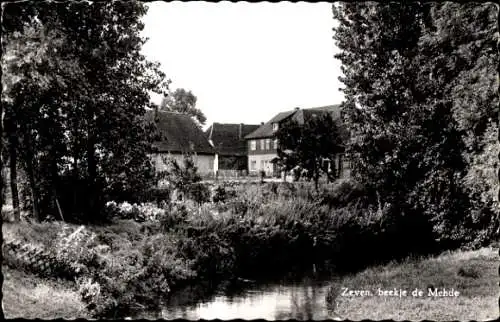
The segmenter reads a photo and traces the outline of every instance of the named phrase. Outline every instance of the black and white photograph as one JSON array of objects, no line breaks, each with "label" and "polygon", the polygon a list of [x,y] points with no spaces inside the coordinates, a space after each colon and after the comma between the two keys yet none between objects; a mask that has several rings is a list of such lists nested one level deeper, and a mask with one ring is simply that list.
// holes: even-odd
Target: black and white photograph
[{"label": "black and white photograph", "polygon": [[316,320],[486,321],[500,318],[500,256],[499,5],[493,2],[410,1],[400,2],[325,2],[89,1],[11,1],[1,1],[2,86],[0,112],[1,286],[1,318],[48,319]]}]

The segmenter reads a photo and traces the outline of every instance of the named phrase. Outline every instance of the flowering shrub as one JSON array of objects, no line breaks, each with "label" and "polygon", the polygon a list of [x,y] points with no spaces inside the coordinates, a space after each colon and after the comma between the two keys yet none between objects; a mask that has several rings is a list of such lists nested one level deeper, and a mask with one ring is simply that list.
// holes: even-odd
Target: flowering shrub
[{"label": "flowering shrub", "polygon": [[121,243],[112,253],[102,257],[103,264],[100,269],[91,271],[89,278],[79,279],[78,283],[81,294],[93,316],[105,318],[128,315],[137,310],[143,310],[148,308],[156,309],[159,304],[159,299],[169,293],[172,286],[194,278],[197,273],[191,269],[191,261],[185,259],[177,252],[176,236],[169,236],[162,233],[144,237],[140,240],[133,243]]},{"label": "flowering shrub", "polygon": [[157,207],[153,204],[149,203],[144,203],[146,204],[141,204],[137,206],[136,205],[138,212],[135,219],[135,220],[140,222],[151,221],[155,222],[159,221],[160,217],[166,212],[162,209]]},{"label": "flowering shrub", "polygon": [[61,231],[57,234],[56,253],[56,257],[64,266],[69,267],[70,271],[69,274],[79,275],[88,273],[91,267],[99,267],[98,252],[96,248],[97,244],[95,240],[96,235],[88,230],[85,226],[81,226],[75,230],[67,225],[63,225]]},{"label": "flowering shrub", "polygon": [[164,215],[164,210],[151,203],[132,204],[125,202],[118,204],[114,201],[109,201],[111,202],[106,203],[106,213],[111,217],[121,219],[132,219],[138,222],[145,222],[147,221],[158,222],[160,218]]}]

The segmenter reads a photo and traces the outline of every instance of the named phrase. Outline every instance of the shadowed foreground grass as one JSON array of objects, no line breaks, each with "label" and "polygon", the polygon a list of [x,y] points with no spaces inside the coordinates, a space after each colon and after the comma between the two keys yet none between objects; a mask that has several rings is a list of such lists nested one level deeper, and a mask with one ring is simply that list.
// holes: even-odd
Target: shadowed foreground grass
[{"label": "shadowed foreground grass", "polygon": [[[498,283],[498,248],[484,248],[474,251],[461,251],[447,252],[432,258],[408,259],[400,263],[391,263],[387,265],[372,267],[354,275],[345,277],[334,282],[329,292],[330,296],[328,300],[333,310],[344,319],[355,320],[366,319],[379,320],[383,319],[406,320],[492,320],[500,317],[498,303],[499,292]],[[428,287],[453,289],[461,293],[456,297],[440,297],[428,296]],[[404,297],[378,296],[378,288],[382,290],[403,289],[408,291],[408,296]],[[353,290],[369,290],[374,296],[343,296],[342,291],[346,289]],[[411,291],[420,288],[423,292],[423,297],[412,297]]]},{"label": "shadowed foreground grass", "polygon": [[9,319],[17,318],[36,319],[34,318],[47,319],[64,318],[68,319],[81,318],[88,318],[87,310],[82,302],[78,293],[66,282],[44,279],[16,270],[3,265],[2,270],[4,277],[4,281],[2,289],[3,293],[3,308],[5,317]]}]

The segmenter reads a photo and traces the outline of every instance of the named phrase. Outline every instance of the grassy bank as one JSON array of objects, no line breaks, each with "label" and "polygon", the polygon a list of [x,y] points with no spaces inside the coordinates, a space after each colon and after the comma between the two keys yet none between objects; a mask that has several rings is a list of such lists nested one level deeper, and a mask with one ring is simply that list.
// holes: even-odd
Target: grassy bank
[{"label": "grassy bank", "polygon": [[[492,320],[499,317],[498,298],[499,294],[498,283],[498,248],[484,248],[474,251],[461,251],[447,252],[435,257],[408,259],[400,263],[395,262],[385,265],[372,267],[353,275],[345,277],[334,282],[330,290],[329,304],[340,317],[351,320],[369,319],[374,320],[390,319],[399,320]],[[458,291],[459,295],[455,297],[441,297],[429,296],[427,287],[452,289]],[[378,288],[382,290],[404,289],[408,291],[407,296],[400,297],[378,296]],[[345,288],[353,291],[358,290],[367,290],[374,296],[342,296]],[[420,289],[424,292],[422,297],[413,297],[410,292],[416,288]]]},{"label": "grassy bank", "polygon": [[82,318],[89,318],[86,307],[72,283],[60,280],[53,280],[42,278],[3,266],[2,270],[4,277],[4,282],[2,287],[3,295],[3,308],[5,317],[9,319],[17,318],[36,319],[48,319],[63,318],[67,319]]}]

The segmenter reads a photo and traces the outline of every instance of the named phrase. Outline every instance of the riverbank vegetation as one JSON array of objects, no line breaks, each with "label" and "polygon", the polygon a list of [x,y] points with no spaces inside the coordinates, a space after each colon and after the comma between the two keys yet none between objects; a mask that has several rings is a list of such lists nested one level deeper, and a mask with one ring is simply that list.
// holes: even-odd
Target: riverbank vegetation
[{"label": "riverbank vegetation", "polygon": [[[199,207],[196,202],[166,203],[163,209],[153,205],[132,205],[125,203],[109,204],[112,219],[106,224],[84,226],[59,222],[3,224],[4,240],[18,240],[51,252],[57,261],[68,267],[70,280],[76,281],[76,288],[93,316],[116,317],[118,313],[125,316],[144,309],[154,310],[161,306],[161,302],[182,286],[203,281],[217,282],[241,277],[258,279],[275,275],[315,263],[332,260],[340,274],[361,269],[368,265],[405,257],[410,253],[422,254],[440,250],[431,238],[424,243],[421,230],[414,231],[415,224],[406,223],[400,226],[387,220],[383,209],[368,209],[352,203],[346,196],[360,200],[356,187],[350,181],[339,181],[317,196],[313,184],[250,184],[234,187],[233,197],[216,203],[206,203]],[[399,253],[392,245],[399,244],[402,249]],[[218,187],[219,199],[222,190],[230,188]]]},{"label": "riverbank vegetation", "polygon": [[[402,261],[371,267],[360,272],[343,277],[332,283],[327,300],[329,305],[334,312],[343,319],[354,320],[366,319],[375,320],[432,320],[436,321],[467,320],[493,320],[499,317],[498,298],[498,286],[496,282],[498,278],[498,247],[489,247],[471,251],[460,251],[446,252],[438,256],[409,258]],[[429,296],[428,288],[436,288],[439,293],[445,288],[448,292],[459,291],[459,296]],[[354,291],[364,290],[371,292],[375,296],[346,296],[342,294],[345,288]],[[378,296],[378,289],[392,291],[407,290],[407,296]],[[410,293],[416,289],[422,290],[422,296],[414,296]]]}]

